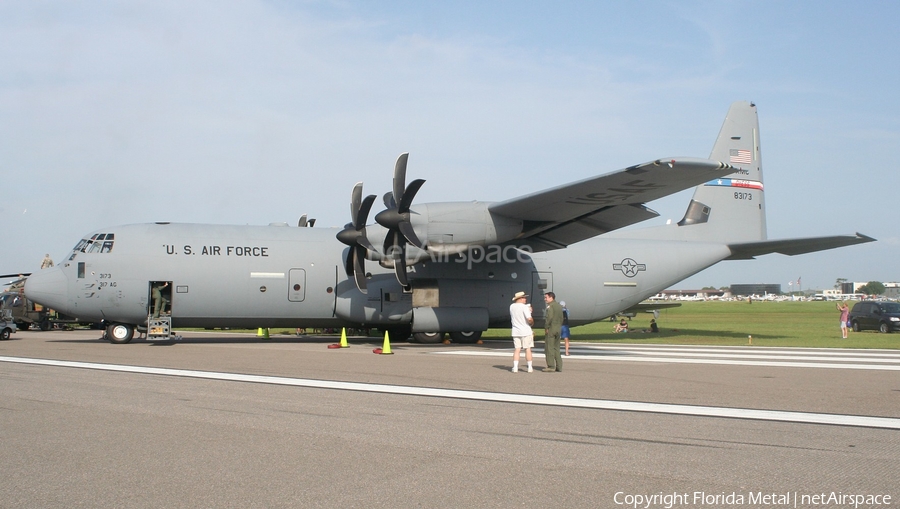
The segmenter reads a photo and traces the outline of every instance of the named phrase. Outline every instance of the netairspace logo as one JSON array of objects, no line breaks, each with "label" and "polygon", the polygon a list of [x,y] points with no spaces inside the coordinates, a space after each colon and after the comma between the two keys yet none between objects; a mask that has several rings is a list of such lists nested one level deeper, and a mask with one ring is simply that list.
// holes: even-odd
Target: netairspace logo
[{"label": "netairspace logo", "polygon": [[745,493],[731,492],[710,493],[701,491],[680,492],[645,494],[634,494],[617,491],[614,496],[614,504],[635,509],[645,509],[658,508],[671,509],[675,507],[714,507],[718,508],[740,506],[763,507],[850,507],[854,508],[888,506],[892,505],[892,496],[883,494],[855,494],[838,491],[814,493],[802,493],[794,491],[780,492],[749,492]]},{"label": "netairspace logo", "polygon": [[[463,252],[455,253],[449,253],[438,251],[429,251],[430,261],[448,263],[452,261],[459,264],[467,264],[467,270],[472,270],[474,264],[502,264],[529,263],[534,250],[529,245],[519,246],[505,245],[507,246],[491,245],[489,246],[468,246]],[[402,256],[402,252],[392,247],[386,251],[387,258],[395,258]]]}]

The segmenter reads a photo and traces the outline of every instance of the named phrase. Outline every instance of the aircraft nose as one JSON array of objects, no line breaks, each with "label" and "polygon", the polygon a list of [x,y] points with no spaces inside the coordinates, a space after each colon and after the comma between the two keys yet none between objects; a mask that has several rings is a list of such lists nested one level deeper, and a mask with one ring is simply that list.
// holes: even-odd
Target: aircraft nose
[{"label": "aircraft nose", "polygon": [[36,272],[27,277],[24,289],[25,295],[28,299],[50,308],[57,310],[64,310],[68,307],[67,288],[67,279],[60,267],[53,267]]}]

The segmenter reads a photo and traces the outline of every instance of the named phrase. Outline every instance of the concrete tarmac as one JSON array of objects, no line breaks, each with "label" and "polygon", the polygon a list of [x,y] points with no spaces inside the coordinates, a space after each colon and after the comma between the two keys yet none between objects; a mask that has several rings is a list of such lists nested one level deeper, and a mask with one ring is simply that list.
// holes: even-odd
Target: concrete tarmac
[{"label": "concrete tarmac", "polygon": [[381,338],[350,338],[350,349],[327,349],[337,338],[274,336],[268,340],[217,331],[186,333],[180,342],[116,344],[98,340],[100,331],[26,331],[0,343],[0,507],[512,507],[546,505],[561,507],[842,507],[859,496],[896,505],[900,491],[895,465],[900,449],[900,352],[840,350],[637,346],[576,344],[561,373],[540,373],[544,359],[537,354],[534,373],[511,373],[511,343],[487,340],[484,345],[391,345],[394,355],[373,355]]}]

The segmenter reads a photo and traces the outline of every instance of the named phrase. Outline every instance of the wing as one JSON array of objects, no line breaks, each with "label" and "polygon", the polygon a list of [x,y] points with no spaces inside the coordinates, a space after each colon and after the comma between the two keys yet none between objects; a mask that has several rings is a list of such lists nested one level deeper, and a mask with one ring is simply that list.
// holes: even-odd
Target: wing
[{"label": "wing", "polygon": [[612,173],[587,179],[490,205],[490,213],[524,221],[523,233],[509,244],[528,245],[534,252],[563,248],[576,242],[658,216],[656,212],[646,207],[645,203],[735,172],[733,166],[717,161],[692,158],[678,158],[656,161],[634,166]]},{"label": "wing", "polygon": [[655,310],[678,307],[683,305],[680,303],[649,303],[645,302],[643,303],[636,304],[618,313],[622,315],[629,314],[635,314],[641,312],[651,312]]},{"label": "wing", "polygon": [[875,241],[876,239],[856,232],[856,235],[848,235],[760,241],[727,245],[733,254],[727,260],[750,259],[766,254],[777,253],[791,256],[852,245]]}]

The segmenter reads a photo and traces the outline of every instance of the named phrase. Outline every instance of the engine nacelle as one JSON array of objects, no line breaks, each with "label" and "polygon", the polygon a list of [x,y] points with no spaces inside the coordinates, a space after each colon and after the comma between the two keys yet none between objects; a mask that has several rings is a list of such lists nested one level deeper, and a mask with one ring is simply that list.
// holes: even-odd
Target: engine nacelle
[{"label": "engine nacelle", "polygon": [[431,203],[413,207],[410,211],[410,222],[429,252],[441,254],[452,254],[464,252],[471,246],[484,246],[498,244],[514,239],[524,230],[522,221],[491,214],[488,208],[491,203],[477,202],[468,202]]}]

